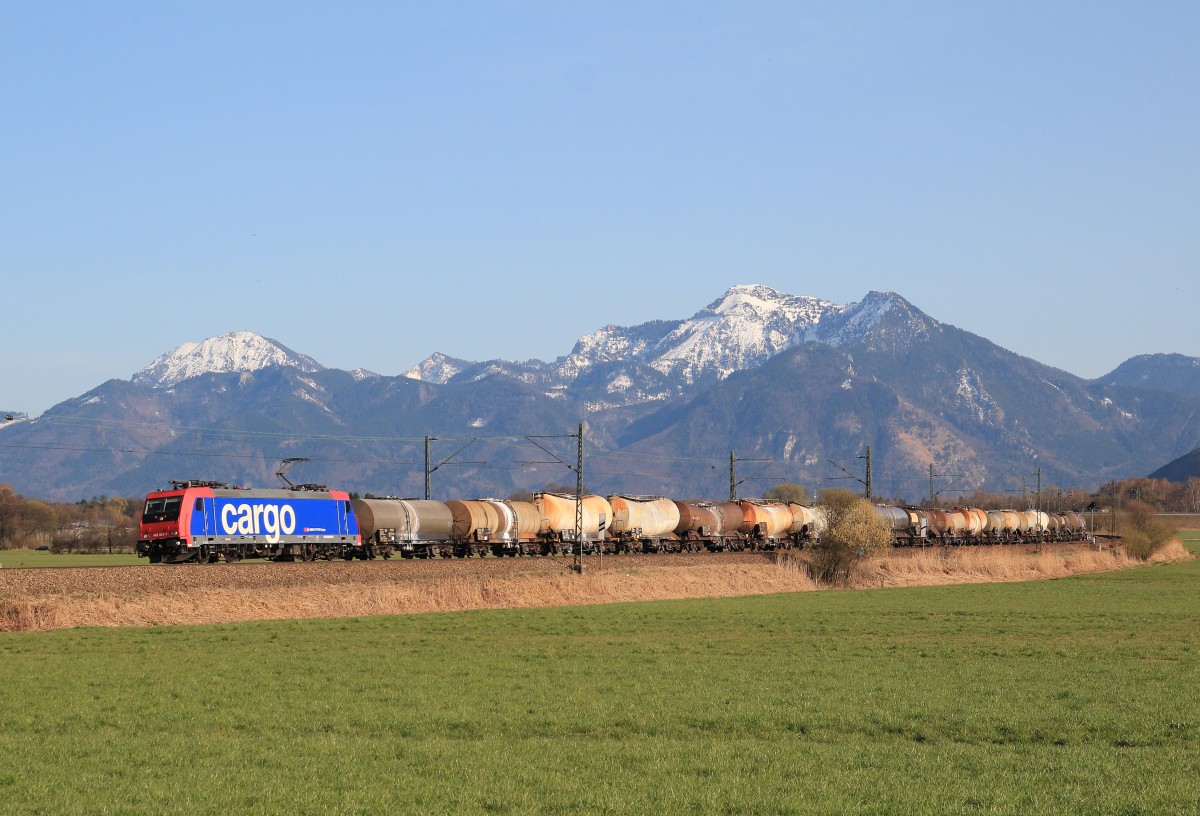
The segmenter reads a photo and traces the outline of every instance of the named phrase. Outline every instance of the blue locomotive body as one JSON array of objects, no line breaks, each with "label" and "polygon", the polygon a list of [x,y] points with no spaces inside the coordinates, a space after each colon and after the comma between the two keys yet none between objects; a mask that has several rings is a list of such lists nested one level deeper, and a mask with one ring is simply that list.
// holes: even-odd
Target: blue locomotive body
[{"label": "blue locomotive body", "polygon": [[288,490],[250,490],[208,483],[179,483],[176,489],[148,493],[140,527],[138,554],[149,558],[151,562],[210,561],[262,557],[278,560],[303,560],[363,557],[357,519],[348,494],[342,491]]}]

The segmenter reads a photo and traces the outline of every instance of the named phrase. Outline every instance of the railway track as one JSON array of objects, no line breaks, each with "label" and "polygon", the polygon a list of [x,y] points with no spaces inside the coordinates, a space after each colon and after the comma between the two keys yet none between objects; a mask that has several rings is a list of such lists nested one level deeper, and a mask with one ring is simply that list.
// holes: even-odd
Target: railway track
[{"label": "railway track", "polygon": [[[200,589],[248,589],[348,584],[357,585],[403,581],[438,581],[458,576],[474,578],[526,574],[558,574],[570,570],[574,559],[570,555],[531,558],[405,559],[354,561],[276,563],[257,561],[212,564],[142,565],[115,567],[87,567],[0,569],[0,597],[40,597],[56,595],[94,595],[142,593],[164,593]],[[651,554],[596,557],[592,555],[584,556],[585,570],[612,570],[654,566],[674,567],[755,564],[773,561],[774,554],[766,552],[738,552],[734,553]]]}]

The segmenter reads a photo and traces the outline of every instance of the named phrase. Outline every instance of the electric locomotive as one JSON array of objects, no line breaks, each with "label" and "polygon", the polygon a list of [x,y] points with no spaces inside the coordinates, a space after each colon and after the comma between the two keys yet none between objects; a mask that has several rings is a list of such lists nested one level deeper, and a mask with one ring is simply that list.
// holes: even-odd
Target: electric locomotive
[{"label": "electric locomotive", "polygon": [[329,490],[320,485],[302,485],[284,489],[248,489],[219,482],[199,481],[173,481],[171,489],[148,493],[139,529],[138,555],[156,563],[236,561],[245,558],[266,558],[278,561],[367,558],[351,499],[345,491]]}]

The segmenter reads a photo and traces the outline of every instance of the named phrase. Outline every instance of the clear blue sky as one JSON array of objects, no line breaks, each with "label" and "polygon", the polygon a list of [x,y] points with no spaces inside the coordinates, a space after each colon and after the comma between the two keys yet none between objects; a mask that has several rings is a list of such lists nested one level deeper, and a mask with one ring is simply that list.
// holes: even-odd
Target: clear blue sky
[{"label": "clear blue sky", "polygon": [[1200,4],[1193,2],[582,3],[0,2],[0,276],[0,408],[35,413],[111,378],[127,378],[164,350],[236,329],[255,330],[331,366],[398,374],[435,350],[470,359],[556,357],[597,326],[687,317],[736,283],[757,283],[846,303],[873,289],[896,290],[930,315],[1082,376],[1097,377],[1135,353],[1200,351],[1200,69]]}]

